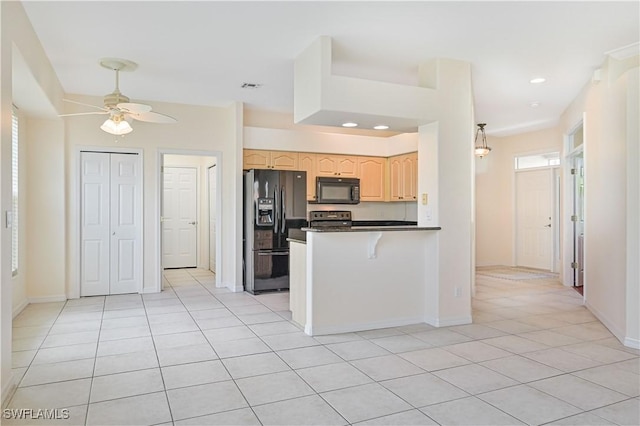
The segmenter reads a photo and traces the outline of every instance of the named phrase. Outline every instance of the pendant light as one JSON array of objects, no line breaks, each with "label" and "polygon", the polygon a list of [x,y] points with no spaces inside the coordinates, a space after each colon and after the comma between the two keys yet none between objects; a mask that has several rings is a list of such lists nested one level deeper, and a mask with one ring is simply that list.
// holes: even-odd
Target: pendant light
[{"label": "pendant light", "polygon": [[[484,128],[486,125],[486,123],[478,123],[477,125],[478,127],[475,138],[475,147],[474,152],[476,156],[482,158],[490,153],[491,149],[487,144],[485,131]],[[481,140],[479,144],[478,138],[481,134]]]}]

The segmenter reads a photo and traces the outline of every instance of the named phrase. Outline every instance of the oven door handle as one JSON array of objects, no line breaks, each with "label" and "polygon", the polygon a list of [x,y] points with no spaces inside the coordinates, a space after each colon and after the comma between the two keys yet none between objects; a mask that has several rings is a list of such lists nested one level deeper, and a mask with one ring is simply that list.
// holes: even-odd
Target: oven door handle
[{"label": "oven door handle", "polygon": [[278,252],[272,251],[274,252],[258,252],[258,256],[289,256],[289,252]]}]

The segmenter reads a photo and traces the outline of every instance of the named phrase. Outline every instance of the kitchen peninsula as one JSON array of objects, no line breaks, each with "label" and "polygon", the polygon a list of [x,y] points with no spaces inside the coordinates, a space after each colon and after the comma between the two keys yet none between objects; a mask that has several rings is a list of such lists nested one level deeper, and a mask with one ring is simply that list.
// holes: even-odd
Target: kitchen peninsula
[{"label": "kitchen peninsula", "polygon": [[426,322],[428,289],[437,285],[437,271],[434,263],[428,260],[437,258],[437,227],[400,226],[316,227],[311,226],[289,235],[290,247],[290,304],[293,320],[304,327],[305,333],[312,336],[366,330]]}]

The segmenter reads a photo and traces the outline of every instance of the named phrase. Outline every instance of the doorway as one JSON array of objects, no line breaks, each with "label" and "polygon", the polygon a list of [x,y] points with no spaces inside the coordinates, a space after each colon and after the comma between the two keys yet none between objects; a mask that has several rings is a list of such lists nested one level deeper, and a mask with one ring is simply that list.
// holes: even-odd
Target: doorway
[{"label": "doorway", "polygon": [[[220,245],[219,220],[212,223],[215,231],[209,229],[212,225],[210,209],[214,209],[213,217],[220,217],[219,192],[216,185],[214,194],[210,192],[211,167],[218,183],[219,179],[219,167],[214,167],[218,162],[218,154],[212,152],[172,151],[159,152],[159,172],[160,198],[159,203],[160,227],[160,246],[159,255],[161,270],[183,268],[210,269],[211,249]],[[220,285],[220,276],[215,276],[216,287]],[[216,244],[209,243],[212,233]],[[213,255],[217,259],[220,254],[217,249]],[[211,203],[212,196],[217,202]]]},{"label": "doorway", "polygon": [[80,296],[108,295],[140,292],[142,288],[142,252],[143,248],[142,233],[143,224],[142,207],[142,165],[141,156],[136,153],[125,153],[81,151],[80,156],[80,265]]},{"label": "doorway", "polygon": [[197,182],[197,167],[175,167],[163,166],[163,186],[162,227],[163,249],[163,268],[185,268],[197,266],[197,213],[198,209]]},{"label": "doorway", "polygon": [[560,261],[559,212],[559,165],[560,161],[558,152],[524,155],[515,157],[515,237],[514,262],[515,266],[537,269],[554,272],[558,271]]}]

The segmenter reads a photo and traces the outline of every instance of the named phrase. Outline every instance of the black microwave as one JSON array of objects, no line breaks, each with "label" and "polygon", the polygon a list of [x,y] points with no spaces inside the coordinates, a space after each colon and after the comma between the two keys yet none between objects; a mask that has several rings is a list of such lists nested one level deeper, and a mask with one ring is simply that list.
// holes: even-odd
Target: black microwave
[{"label": "black microwave", "polygon": [[316,189],[317,203],[332,204],[358,204],[360,201],[360,179],[356,178],[322,177],[316,177]]}]

